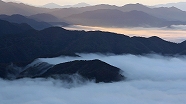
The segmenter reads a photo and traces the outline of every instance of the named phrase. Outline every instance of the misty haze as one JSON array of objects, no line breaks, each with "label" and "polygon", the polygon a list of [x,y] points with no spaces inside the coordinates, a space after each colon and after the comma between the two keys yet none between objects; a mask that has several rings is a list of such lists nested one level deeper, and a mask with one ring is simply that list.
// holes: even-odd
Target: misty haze
[{"label": "misty haze", "polygon": [[171,30],[170,28],[162,27],[164,28],[141,28],[143,27],[130,28],[120,27],[122,28],[116,27],[97,27],[87,26],[76,25],[72,26],[64,27],[65,29],[72,30],[79,30],[92,31],[96,31],[96,30],[112,32],[120,34],[124,34],[131,37],[133,36],[146,37],[157,36],[168,41],[179,43],[185,41],[186,39],[186,25],[176,25],[172,26]]}]

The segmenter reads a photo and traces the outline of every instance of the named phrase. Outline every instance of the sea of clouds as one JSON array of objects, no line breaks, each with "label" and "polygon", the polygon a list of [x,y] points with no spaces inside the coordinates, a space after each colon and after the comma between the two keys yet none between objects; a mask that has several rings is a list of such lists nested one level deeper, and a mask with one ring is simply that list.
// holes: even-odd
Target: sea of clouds
[{"label": "sea of clouds", "polygon": [[27,79],[27,78],[14,81],[9,81],[0,79],[0,103],[5,104],[131,104],[185,104],[186,100],[186,57],[167,57],[159,55],[148,55],[144,56],[126,55],[117,55],[87,54],[78,54],[82,57],[64,57],[64,56],[53,58],[42,58],[35,60],[37,61],[46,62],[52,64],[57,64],[70,61],[77,60],[88,60],[99,59],[103,61],[119,68],[124,71],[123,73],[127,78],[128,80],[114,83],[99,83],[87,82],[81,83],[76,79],[70,84],[59,80],[49,79]]}]

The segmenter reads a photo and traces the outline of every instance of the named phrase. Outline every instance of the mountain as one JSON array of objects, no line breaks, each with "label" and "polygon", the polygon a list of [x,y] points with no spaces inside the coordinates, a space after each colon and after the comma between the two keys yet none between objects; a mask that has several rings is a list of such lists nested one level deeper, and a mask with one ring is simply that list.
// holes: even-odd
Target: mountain
[{"label": "mountain", "polygon": [[[21,24],[11,23],[7,21],[1,20],[0,21],[0,36],[6,34],[16,34],[20,33],[30,30],[34,29],[32,27],[26,24]],[[2,43],[1,46],[3,45]]]},{"label": "mountain", "polygon": [[172,25],[185,25],[186,23],[186,22],[172,21],[167,21],[163,19],[158,18],[150,15],[146,13],[141,11],[137,11],[135,10],[127,12],[123,12],[119,10],[113,9],[98,9],[100,10],[89,11],[78,14],[72,15],[68,17],[64,18],[67,21],[73,24],[82,25],[95,26],[112,27],[164,27],[168,26],[168,27]]},{"label": "mountain", "polygon": [[37,14],[29,16],[29,18],[31,18],[38,21],[51,22],[58,22],[62,21],[58,18],[50,14],[44,13],[40,13],[42,14]]},{"label": "mountain", "polygon": [[5,1],[0,0],[0,14],[4,14],[8,15],[19,14],[26,16],[32,15],[35,14],[42,13],[51,12],[52,10],[45,8],[41,8],[28,5],[21,3],[7,2],[3,2]]},{"label": "mountain", "polygon": [[49,3],[41,7],[43,7],[52,9],[57,8],[77,8],[82,7],[91,6],[89,4],[85,3],[81,2],[83,3],[79,3],[74,5],[66,5],[62,6],[54,3]]},{"label": "mountain", "polygon": [[29,16],[29,18],[42,22],[43,21],[48,23],[52,25],[68,26],[69,24],[70,23],[66,23],[66,21],[62,19],[60,19],[50,14],[44,13],[40,13],[42,14],[37,14]]},{"label": "mountain", "polygon": [[137,3],[138,4],[129,4],[125,5],[120,8],[121,11],[126,12],[134,10],[142,11],[150,15],[160,18],[167,20],[174,21],[186,21],[186,19],[184,17],[186,16],[186,12],[174,7],[159,7],[151,8],[147,6]]},{"label": "mountain", "polygon": [[18,14],[15,14],[10,16],[6,15],[0,15],[0,19],[3,20],[5,20],[13,23],[17,23],[22,24],[20,23],[25,23],[29,25],[35,29],[39,30],[53,26],[45,22],[39,22],[29,18],[23,16]]},{"label": "mountain", "polygon": [[27,63],[32,61],[37,58],[46,57],[54,57],[62,55],[75,55],[75,53],[103,53],[126,54],[135,54],[139,55],[151,53],[155,53],[167,55],[172,55],[179,54],[184,52],[186,48],[186,44],[181,44],[183,45],[178,44],[165,41],[159,38],[154,37],[148,38],[131,38],[127,36],[113,33],[97,31],[92,31],[88,32],[82,31],[69,31],[59,27],[52,27],[40,31],[32,30],[28,31],[24,33],[15,34],[3,35],[0,36],[0,63]]},{"label": "mountain", "polygon": [[[126,78],[124,76],[119,73],[122,72],[119,68],[117,68],[99,60],[94,60],[86,61],[80,60],[78,61],[74,61],[63,63],[56,65],[51,65],[47,63],[37,63],[33,65],[23,69],[23,71],[18,74],[17,77],[18,78],[30,77],[31,78],[40,78],[38,77],[46,78],[51,77],[66,80],[64,79],[68,79],[69,82],[71,80],[69,76],[77,75],[77,74],[83,77],[82,79],[87,80],[95,80],[95,82],[111,82],[120,81]],[[13,70],[9,67],[8,71],[12,73]],[[16,70],[15,68],[14,70]]]},{"label": "mountain", "polygon": [[[118,9],[118,7],[113,5],[100,4],[100,5],[91,6],[78,8],[63,8],[49,12],[49,14],[51,14],[59,18],[62,18],[70,16],[75,14],[79,14],[87,11],[92,11],[100,9]],[[61,15],[62,14],[64,15]]]},{"label": "mountain", "polygon": [[156,7],[175,7],[181,10],[186,11],[186,7],[184,6],[186,6],[186,2],[176,2],[178,3],[174,3],[160,4],[153,6]]},{"label": "mountain", "polygon": [[[151,8],[147,6],[137,3],[138,4],[128,4],[121,7],[116,6],[112,5],[107,5],[103,4],[99,5],[85,7],[79,8],[64,8],[52,11],[53,12],[48,12],[51,14],[59,18],[62,18],[70,16],[75,14],[79,14],[89,11],[93,11],[101,9],[111,9],[109,10],[114,9],[119,10],[123,12],[128,12],[136,10],[139,11],[146,13],[157,18],[159,18],[170,21],[186,21],[186,19],[184,17],[186,16],[186,12],[174,7],[163,7]],[[61,15],[62,14],[64,15]]]}]

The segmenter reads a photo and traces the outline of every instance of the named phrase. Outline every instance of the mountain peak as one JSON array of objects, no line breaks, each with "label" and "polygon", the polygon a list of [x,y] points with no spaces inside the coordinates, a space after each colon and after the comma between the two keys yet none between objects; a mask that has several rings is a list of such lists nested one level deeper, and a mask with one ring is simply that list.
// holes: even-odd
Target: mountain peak
[{"label": "mountain peak", "polygon": [[147,7],[145,5],[138,3],[134,4],[127,4],[122,7],[126,6],[137,7]]},{"label": "mountain peak", "polygon": [[49,3],[44,5],[41,7],[50,8],[52,9],[53,8],[61,8],[63,6],[53,3]]}]

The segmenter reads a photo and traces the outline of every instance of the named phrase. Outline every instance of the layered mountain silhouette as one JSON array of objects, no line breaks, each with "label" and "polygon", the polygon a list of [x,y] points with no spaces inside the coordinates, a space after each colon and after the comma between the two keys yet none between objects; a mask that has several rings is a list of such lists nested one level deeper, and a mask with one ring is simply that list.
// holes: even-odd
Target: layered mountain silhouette
[{"label": "layered mountain silhouette", "polygon": [[10,16],[6,15],[0,15],[0,19],[3,20],[4,20],[14,23],[19,23],[19,24],[23,23],[27,23],[28,24],[35,29],[39,30],[53,26],[45,22],[39,22],[37,21],[26,17],[18,14],[15,14]]},{"label": "layered mountain silhouette", "polygon": [[139,4],[129,4],[121,7],[103,4],[101,5],[73,8],[50,9],[31,6],[20,3],[21,4],[10,2],[7,3],[0,0],[0,24],[0,78],[11,79],[23,78],[27,77],[32,78],[47,78],[49,77],[63,79],[68,79],[72,76],[78,74],[84,79],[93,80],[94,78],[96,82],[106,82],[119,81],[126,78],[120,74],[121,70],[117,68],[99,60],[83,61],[75,61],[53,65],[46,63],[40,62],[33,65],[32,64],[36,59],[41,58],[56,57],[61,55],[68,56],[79,56],[75,53],[100,53],[105,54],[109,53],[116,54],[128,54],[141,55],[155,53],[155,54],[170,55],[186,55],[186,41],[179,43],[174,43],[166,41],[158,37],[151,37],[147,38],[141,37],[131,37],[121,34],[98,31],[74,31],[66,30],[60,27],[50,27],[53,25],[68,25],[66,21],[71,24],[113,27],[162,27],[174,25],[186,25],[186,12],[174,7],[167,8],[169,7],[152,8]]},{"label": "layered mountain silhouette", "polygon": [[[135,10],[144,12],[155,17],[160,18],[171,21],[186,21],[186,19],[184,17],[186,16],[186,12],[174,7],[161,7],[153,8],[140,4],[128,4],[121,7],[109,5],[102,4],[100,5],[91,6],[79,8],[69,8],[61,9],[50,12],[50,14],[51,14],[60,18],[62,18],[70,16],[74,14],[78,14],[88,11],[94,11],[100,9],[114,9],[119,10],[123,12],[129,12]],[[65,15],[60,15],[60,14],[64,14]]]},{"label": "layered mountain silhouette", "polygon": [[82,25],[100,26],[108,27],[106,26],[113,27],[164,27],[168,26],[168,27],[172,25],[185,25],[186,23],[186,22],[176,21],[167,21],[163,19],[158,18],[150,15],[144,12],[134,10],[129,12],[123,12],[119,10],[109,9],[99,9],[101,10],[89,11],[79,14],[72,15],[68,17],[64,18],[66,20],[75,24]]},{"label": "layered mountain silhouette", "polygon": [[[85,16],[85,13],[89,12],[86,16],[91,15],[93,19],[89,20],[85,20],[85,21],[92,22],[94,17],[95,18],[96,18],[94,22],[95,24],[97,21],[101,21],[102,24],[102,20],[97,18],[95,13],[95,15],[92,15],[96,12],[94,11],[105,10],[109,10],[116,11],[116,10],[124,12],[125,14],[130,12],[134,13],[134,17],[135,16],[139,14],[136,12],[136,14],[133,12],[132,11],[138,11],[142,13],[140,16],[144,15],[145,16],[149,15],[154,18],[158,18],[160,20],[155,22],[157,22],[157,24],[153,24],[149,23],[150,24],[143,23],[143,25],[148,26],[149,24],[152,25],[152,26],[156,25],[162,22],[161,20],[170,21],[169,23],[165,23],[163,22],[162,24],[184,25],[186,20],[184,17],[186,17],[186,12],[174,7],[156,7],[154,8],[150,7],[140,4],[128,4],[121,7],[116,6],[112,5],[101,4],[101,5],[90,6],[75,8],[64,8],[52,9],[37,7],[27,5],[20,3],[21,4],[9,2],[8,3],[1,1],[0,2],[0,14],[12,15],[13,14],[20,14],[25,16],[36,15],[36,17],[32,16],[35,18],[36,18],[44,14],[49,14],[54,16],[57,18],[59,18],[60,22],[53,22],[52,24],[54,25],[58,25],[58,23],[62,25],[66,25],[65,19],[66,19],[70,22],[70,24],[77,24],[77,22],[72,19],[67,19],[68,18],[66,17],[76,18],[73,16],[77,16],[82,14]],[[104,12],[104,15],[114,14],[115,15],[115,13],[108,12]],[[105,19],[109,22],[107,23],[111,23],[113,21],[108,21],[110,17],[106,17]],[[151,20],[153,18],[144,18],[147,20]],[[113,24],[118,26],[118,27],[122,24],[120,23],[121,24]],[[82,23],[83,19],[79,20]],[[39,16],[35,14],[40,14]],[[85,24],[83,22],[83,24],[79,24],[81,25]],[[43,19],[46,20],[46,17]],[[55,21],[57,20],[53,18],[54,20]],[[135,24],[131,24],[129,25],[133,25]],[[97,24],[98,26],[100,25],[98,24]],[[123,20],[126,21],[128,20]],[[105,22],[104,20],[103,23]],[[135,26],[136,27],[139,25]],[[118,17],[117,15],[116,13],[116,15]]]}]

